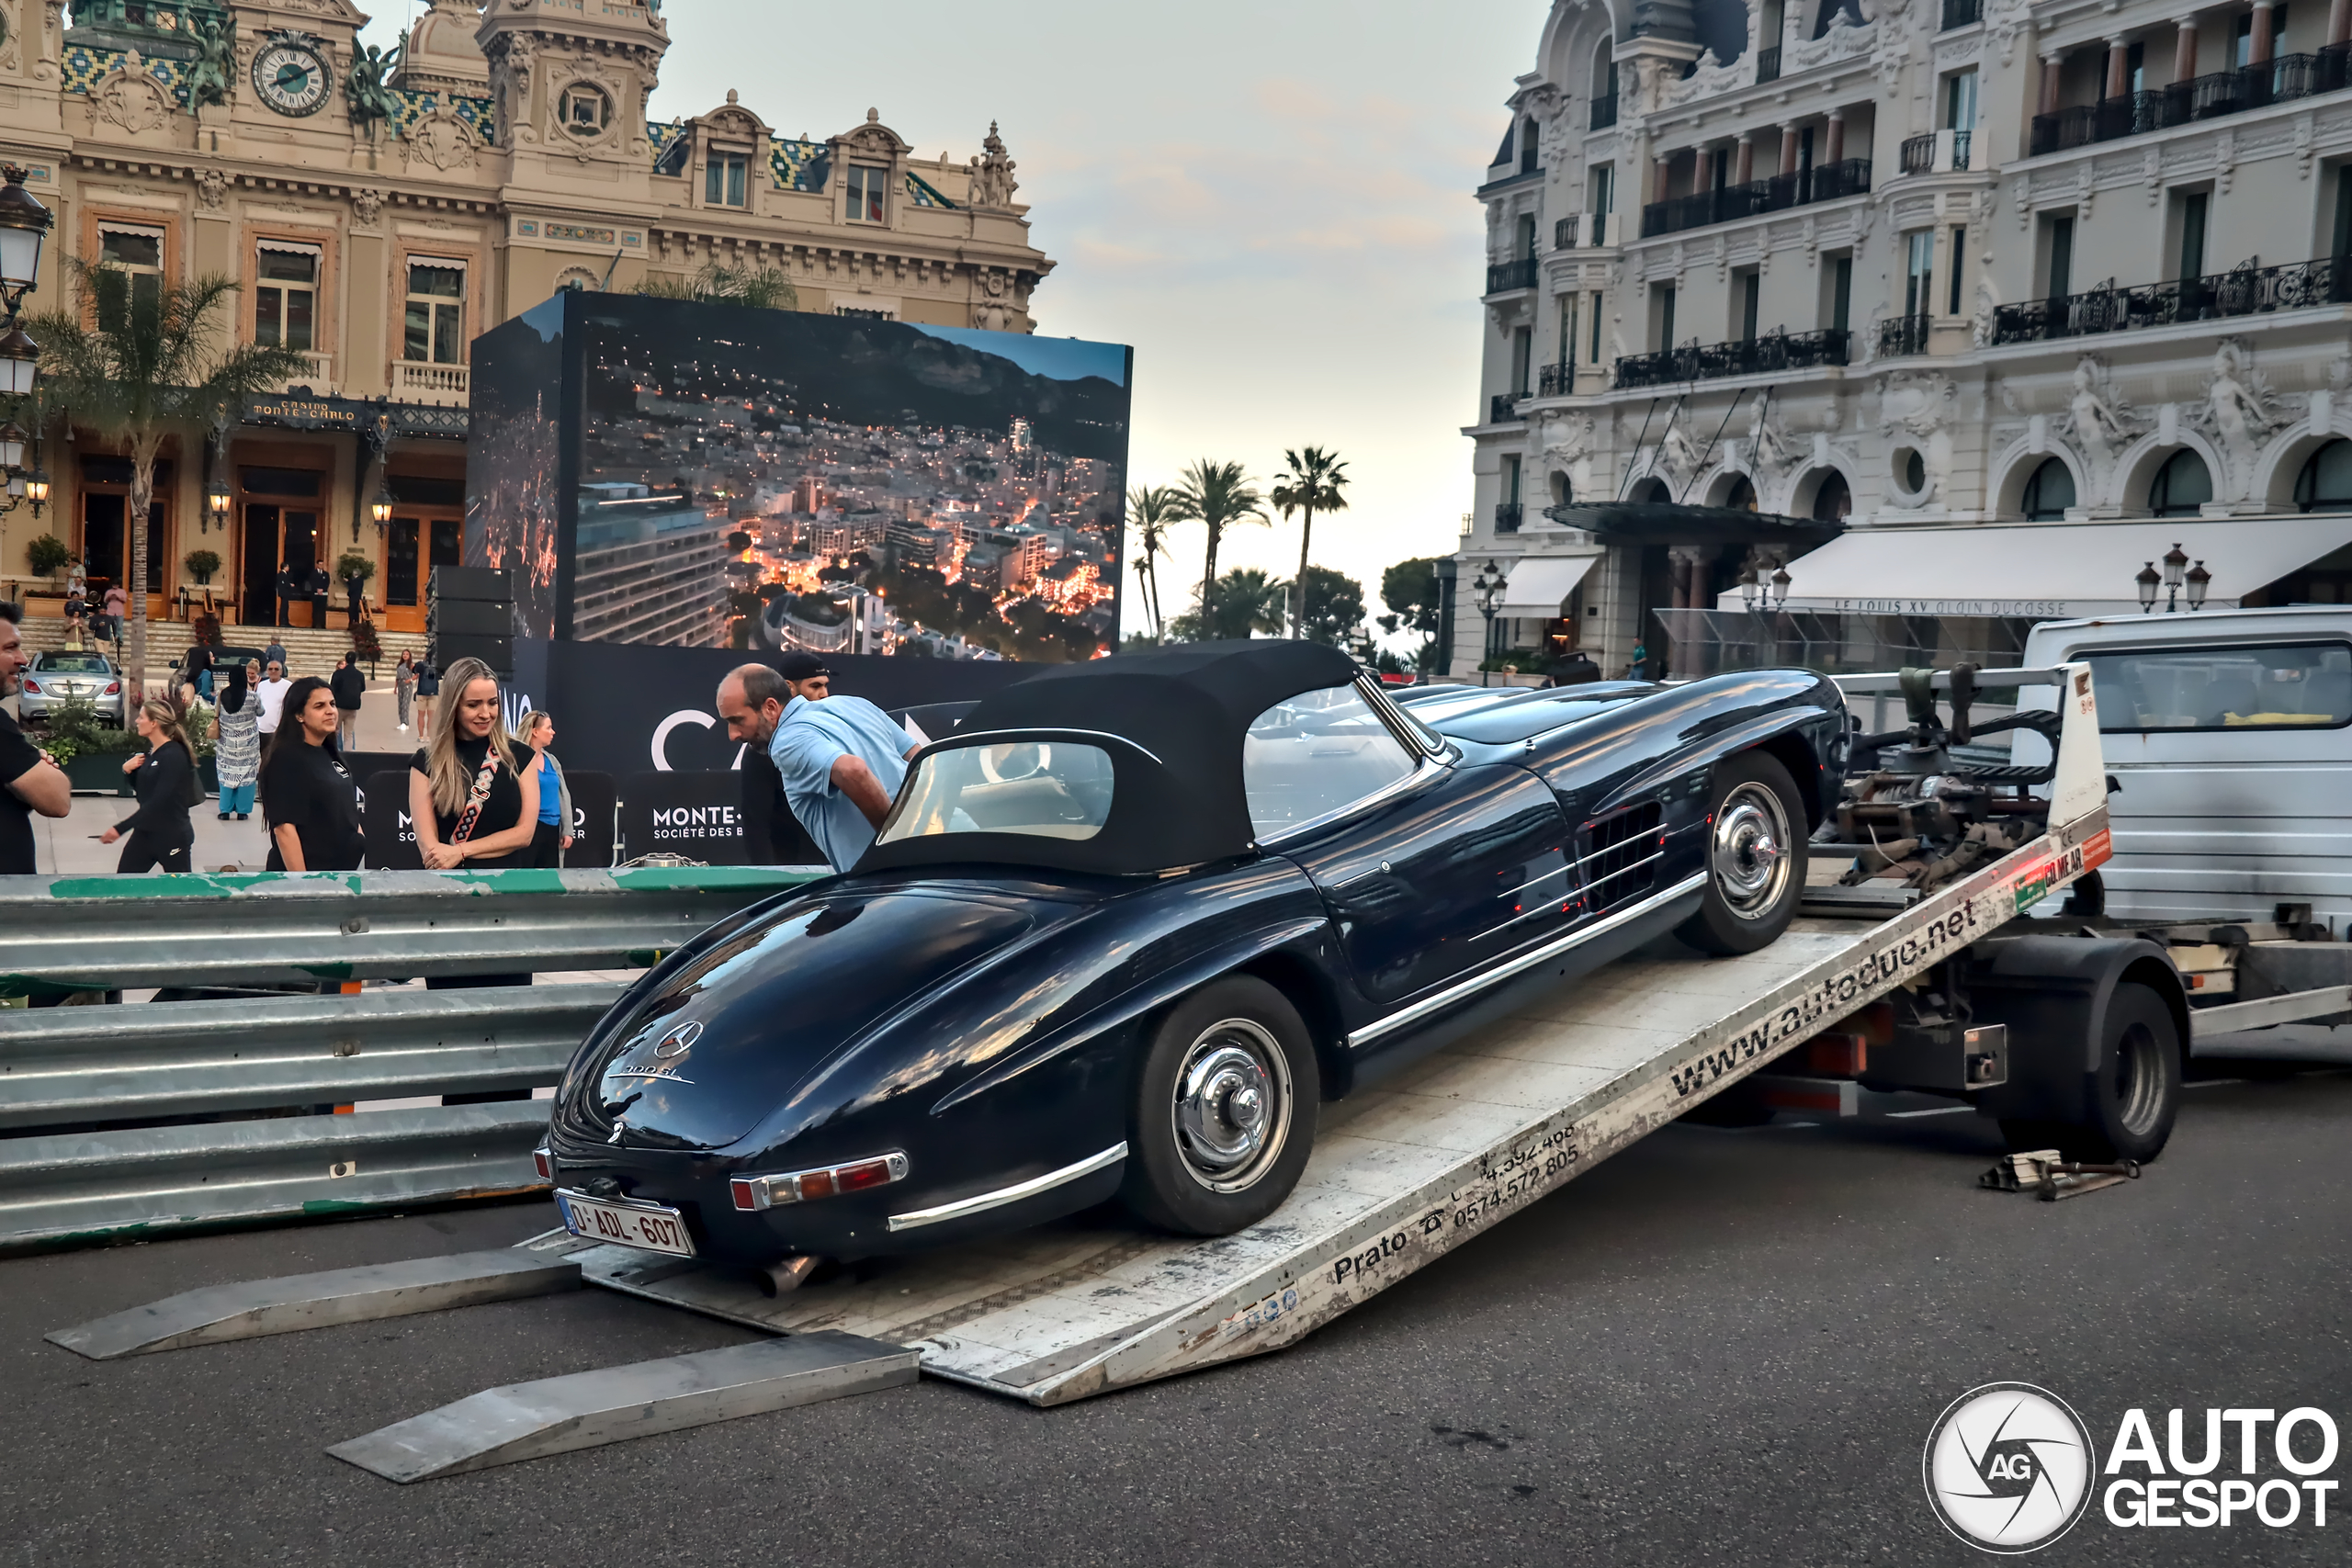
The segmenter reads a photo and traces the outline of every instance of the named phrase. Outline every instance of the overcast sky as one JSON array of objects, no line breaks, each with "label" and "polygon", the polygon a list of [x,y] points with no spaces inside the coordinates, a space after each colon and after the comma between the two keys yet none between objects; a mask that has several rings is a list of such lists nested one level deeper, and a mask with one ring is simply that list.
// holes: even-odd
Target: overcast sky
[{"label": "overcast sky", "polygon": [[[1375,610],[1380,570],[1396,559],[1450,551],[1470,499],[1469,444],[1458,432],[1476,416],[1484,220],[1472,194],[1509,118],[1502,103],[1533,59],[1544,0],[1482,0],[1446,8],[1379,0],[1202,0],[1168,7],[1036,0],[982,6],[905,0],[885,8],[784,5],[775,0],[669,0],[672,47],[652,107],[657,118],[676,118],[716,107],[730,86],[779,133],[829,137],[861,122],[871,106],[923,156],[971,157],[993,118],[1013,155],[1035,243],[1058,265],[1032,300],[1039,333],[1133,344],[1136,356],[1130,483],[1168,483],[1195,457],[1240,461],[1262,482],[1278,468],[1284,446],[1335,447],[1350,463],[1351,511],[1317,525],[1313,558],[1361,580]],[[1295,570],[1297,523],[1229,533],[1219,564]],[[1200,576],[1201,530],[1180,528],[1160,581],[1171,615]],[[387,43],[420,6],[379,0],[368,40]],[[1130,592],[1127,629],[1143,625]]]}]

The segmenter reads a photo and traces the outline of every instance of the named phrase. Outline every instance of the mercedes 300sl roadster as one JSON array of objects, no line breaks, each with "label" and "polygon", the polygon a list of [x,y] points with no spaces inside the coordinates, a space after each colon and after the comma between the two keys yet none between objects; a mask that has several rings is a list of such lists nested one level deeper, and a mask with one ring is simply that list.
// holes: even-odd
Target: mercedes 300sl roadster
[{"label": "mercedes 300sl roadster", "polygon": [[1514,1004],[1668,932],[1713,954],[1754,951],[1782,931],[1800,899],[1808,832],[1835,807],[1846,716],[1834,686],[1808,671],[1734,672],[1673,687],[1618,682],[1551,690],[1417,689],[1397,702],[1338,651],[1301,642],[1201,644],[1050,670],[982,701],[953,734],[922,749],[874,845],[854,868],[725,920],[643,976],[584,1040],[558,1093],[542,1167],[580,1234],[760,1269],[906,1251],[1033,1224],[1118,1197],[1143,1220],[1180,1234],[1226,1235],[1269,1214],[1291,1190],[1309,1156],[1320,1102],[1343,1098]]}]

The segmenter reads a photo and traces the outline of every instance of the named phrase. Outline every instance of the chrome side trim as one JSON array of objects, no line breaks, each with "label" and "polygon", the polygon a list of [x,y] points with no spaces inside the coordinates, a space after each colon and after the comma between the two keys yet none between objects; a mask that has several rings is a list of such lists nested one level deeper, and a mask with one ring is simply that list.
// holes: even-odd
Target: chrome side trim
[{"label": "chrome side trim", "polygon": [[1124,1142],[1079,1162],[1013,1186],[928,1209],[888,1216],[888,1228],[894,1233],[951,1220],[1015,1202],[1093,1173],[1126,1158],[1129,1146]]},{"label": "chrome side trim", "polygon": [[1519,975],[1704,886],[1707,874],[1701,872],[1673,886],[1554,942],[1507,961],[1363,1027],[1348,1036],[1347,1047],[1354,1050],[1423,1017],[1466,999],[1501,981]]}]

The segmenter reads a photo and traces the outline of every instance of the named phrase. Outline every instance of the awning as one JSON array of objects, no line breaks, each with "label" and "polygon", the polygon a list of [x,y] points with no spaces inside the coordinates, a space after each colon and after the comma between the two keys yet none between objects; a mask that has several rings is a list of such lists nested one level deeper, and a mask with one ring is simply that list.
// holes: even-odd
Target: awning
[{"label": "awning", "polygon": [[1600,557],[1596,556],[1522,558],[1510,571],[1501,602],[1497,606],[1497,615],[1528,618],[1555,618],[1563,615],[1565,602]]},{"label": "awning", "polygon": [[1791,517],[1740,509],[1661,502],[1605,502],[1570,504],[1544,509],[1543,516],[1556,524],[1590,532],[1600,543],[1610,545],[1773,545],[1808,549],[1841,534],[1843,522]]},{"label": "awning", "polygon": [[[2207,604],[2216,608],[2236,608],[2241,598],[2352,543],[2352,514],[2316,514],[2222,519],[2143,520],[2099,524],[2016,524],[1924,529],[1896,528],[1854,530],[1789,563],[1788,608],[1860,615],[2026,617],[2040,620],[2140,613],[2135,578],[2147,561],[2159,564],[2175,544],[2211,573]],[[1717,608],[1739,609],[1742,598],[1736,590],[1718,595]]]}]

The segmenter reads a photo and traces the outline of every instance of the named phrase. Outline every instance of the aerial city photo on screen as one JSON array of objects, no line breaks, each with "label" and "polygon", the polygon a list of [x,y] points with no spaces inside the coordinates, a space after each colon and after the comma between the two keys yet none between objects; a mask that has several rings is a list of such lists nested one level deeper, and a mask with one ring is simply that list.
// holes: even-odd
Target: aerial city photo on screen
[{"label": "aerial city photo on screen", "polygon": [[[517,375],[505,378],[504,463],[492,462],[475,487],[478,521],[492,551],[511,538],[517,564],[548,559],[535,540],[555,539],[546,602],[547,629],[576,640],[965,659],[1087,660],[1115,648],[1131,355],[1123,345],[735,306],[599,295],[561,302],[561,324],[513,322]],[[553,494],[542,479],[550,463],[572,466],[571,482]],[[560,442],[549,403],[577,423]],[[570,389],[554,397],[553,358]]]}]

